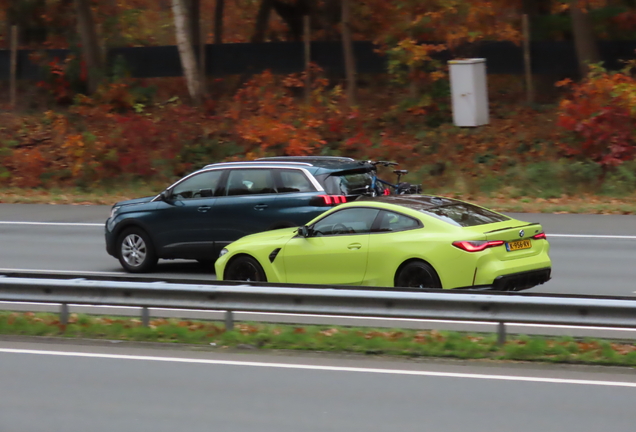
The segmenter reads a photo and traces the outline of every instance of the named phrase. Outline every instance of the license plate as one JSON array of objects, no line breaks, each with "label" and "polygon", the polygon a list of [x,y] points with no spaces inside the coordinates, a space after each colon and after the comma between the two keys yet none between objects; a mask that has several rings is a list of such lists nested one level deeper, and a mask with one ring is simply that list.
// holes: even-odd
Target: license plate
[{"label": "license plate", "polygon": [[513,251],[525,249],[528,249],[532,247],[531,241],[529,240],[520,240],[518,241],[508,242],[506,243],[506,247],[507,251]]}]

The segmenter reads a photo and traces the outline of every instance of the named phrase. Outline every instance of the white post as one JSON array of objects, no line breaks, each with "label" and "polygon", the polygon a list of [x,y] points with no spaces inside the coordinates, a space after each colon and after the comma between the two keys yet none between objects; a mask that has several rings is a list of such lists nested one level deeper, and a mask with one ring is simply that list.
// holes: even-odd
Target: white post
[{"label": "white post", "polygon": [[461,127],[474,127],[487,124],[489,123],[489,116],[488,99],[486,77],[486,59],[478,59],[455,60],[449,61],[451,91],[452,97],[453,116],[454,124]]}]

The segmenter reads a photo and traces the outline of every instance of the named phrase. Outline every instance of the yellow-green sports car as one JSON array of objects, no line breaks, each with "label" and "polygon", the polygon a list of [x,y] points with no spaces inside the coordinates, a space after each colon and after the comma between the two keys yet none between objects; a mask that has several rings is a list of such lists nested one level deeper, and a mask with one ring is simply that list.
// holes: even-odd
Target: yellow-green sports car
[{"label": "yellow-green sports car", "polygon": [[469,288],[503,290],[523,290],[550,280],[551,268],[548,242],[541,224],[520,221],[469,203],[444,197],[420,195],[401,195],[359,199],[354,202],[340,205],[324,213],[302,227],[281,229],[246,236],[230,244],[223,250],[215,266],[218,280],[260,281],[278,283],[425,288]]}]

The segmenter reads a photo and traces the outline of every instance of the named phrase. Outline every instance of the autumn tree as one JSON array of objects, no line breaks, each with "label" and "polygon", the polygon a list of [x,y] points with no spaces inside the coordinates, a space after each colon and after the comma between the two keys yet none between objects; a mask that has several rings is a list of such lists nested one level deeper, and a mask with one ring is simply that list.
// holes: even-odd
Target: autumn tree
[{"label": "autumn tree", "polygon": [[47,36],[47,24],[44,18],[44,12],[46,8],[46,0],[4,0],[4,4],[0,3],[0,5],[6,12],[7,28],[17,24],[19,31],[19,40],[25,44],[41,43],[45,41]]},{"label": "autumn tree", "polygon": [[571,0],[569,7],[573,33],[574,42],[581,76],[585,76],[589,70],[589,64],[600,62],[600,55],[598,46],[594,36],[588,11],[587,12],[586,3],[579,0]]},{"label": "autumn tree", "polygon": [[223,32],[224,18],[225,4],[225,0],[215,0],[214,23],[214,43],[219,44],[223,43]]},{"label": "autumn tree", "polygon": [[90,0],[75,0],[75,4],[77,16],[78,27],[82,48],[82,52],[88,71],[87,81],[88,81],[87,89],[89,94],[94,93],[104,75],[104,63],[101,51],[92,10]]},{"label": "autumn tree", "polygon": [[261,0],[256,19],[252,42],[264,42],[266,37],[272,12],[276,13],[288,28],[284,39],[297,41],[302,39],[304,16],[310,16],[310,20],[313,30],[323,38],[332,40],[339,38],[339,32],[335,29],[341,18],[341,0]]}]

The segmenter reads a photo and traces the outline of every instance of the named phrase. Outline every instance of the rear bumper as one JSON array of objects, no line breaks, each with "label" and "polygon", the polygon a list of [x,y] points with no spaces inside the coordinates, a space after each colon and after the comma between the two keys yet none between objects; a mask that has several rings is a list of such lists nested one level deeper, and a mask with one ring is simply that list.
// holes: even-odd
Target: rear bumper
[{"label": "rear bumper", "polygon": [[551,268],[545,268],[543,269],[521,272],[496,277],[492,285],[492,290],[501,291],[518,291],[528,289],[546,282],[550,280],[551,276]]}]

